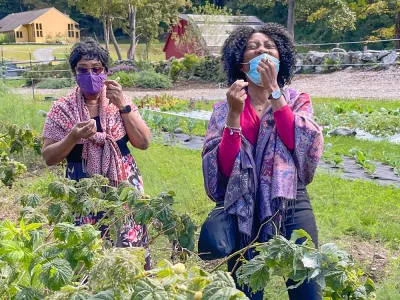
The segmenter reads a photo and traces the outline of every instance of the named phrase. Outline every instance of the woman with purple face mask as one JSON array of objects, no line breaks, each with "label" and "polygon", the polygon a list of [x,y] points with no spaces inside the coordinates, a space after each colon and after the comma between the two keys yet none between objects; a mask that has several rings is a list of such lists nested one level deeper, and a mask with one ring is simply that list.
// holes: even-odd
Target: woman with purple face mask
[{"label": "woman with purple face mask", "polygon": [[[76,77],[77,87],[67,96],[61,98],[55,102],[47,116],[43,132],[44,142],[42,154],[47,165],[52,166],[66,159],[67,163],[66,177],[76,181],[99,174],[109,179],[111,185],[116,186],[123,181],[127,181],[143,194],[143,183],[141,175],[127,145],[128,142],[136,148],[143,150],[148,149],[150,138],[150,133],[149,129],[139,114],[137,106],[122,93],[122,87],[115,81],[107,79],[109,52],[91,38],[77,44],[73,47],[69,58],[69,62],[73,73]],[[131,215],[126,219],[117,241],[117,247],[139,247],[147,244],[148,238],[146,227],[135,223]],[[94,224],[103,217],[103,213],[76,216],[76,225],[88,224]],[[145,269],[151,269],[150,256],[147,252]],[[104,235],[107,228],[100,228]]]}]

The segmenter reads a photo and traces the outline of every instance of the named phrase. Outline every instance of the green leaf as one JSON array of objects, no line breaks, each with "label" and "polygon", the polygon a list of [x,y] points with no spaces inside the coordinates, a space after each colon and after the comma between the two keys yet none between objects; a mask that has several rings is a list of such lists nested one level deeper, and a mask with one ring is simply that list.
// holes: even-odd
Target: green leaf
[{"label": "green leaf", "polygon": [[129,207],[133,207],[135,204],[137,200],[141,199],[141,193],[135,188],[131,190],[130,190],[128,194],[126,199],[128,203]]},{"label": "green leaf", "polygon": [[67,261],[63,259],[59,258],[55,258],[55,259],[43,265],[42,270],[39,276],[40,281],[51,290],[56,291],[60,290],[60,288],[71,283],[73,276],[73,271]]},{"label": "green leaf", "polygon": [[134,217],[135,222],[138,224],[148,224],[153,215],[153,211],[149,206],[145,206],[136,212],[136,213]]},{"label": "green leaf", "polygon": [[81,229],[78,227],[73,225],[73,224],[64,223],[60,223],[55,226],[54,231],[54,237],[59,240],[66,243],[67,245],[72,246],[76,245],[80,242],[81,238]]},{"label": "green leaf", "polygon": [[309,245],[311,247],[315,248],[315,244],[313,242],[311,237],[305,230],[301,229],[297,230],[294,230],[292,234],[290,239],[291,241],[296,242],[297,240],[302,238],[306,238],[306,240],[303,244]]},{"label": "green leaf", "polygon": [[304,265],[304,267],[311,269],[321,268],[321,255],[317,252],[309,252],[305,254],[302,259],[301,259]]},{"label": "green leaf", "polygon": [[83,292],[76,292],[72,295],[70,297],[68,300],[88,300],[88,297],[90,297],[90,294],[87,293],[82,291]]},{"label": "green leaf", "polygon": [[56,199],[65,200],[69,199],[68,198],[68,193],[69,191],[68,186],[61,182],[53,182],[49,184],[48,189],[50,196]]},{"label": "green leaf", "polygon": [[14,239],[15,236],[19,234],[19,229],[12,223],[8,220],[7,220],[0,224],[0,233],[2,237],[3,235],[3,239],[7,240],[11,240]]},{"label": "green leaf", "polygon": [[44,231],[42,230],[32,230],[34,231],[29,231],[30,238],[30,242],[29,245],[33,250],[40,246],[42,244],[44,236]]},{"label": "green leaf", "polygon": [[132,189],[133,191],[133,187],[125,187],[122,191],[119,196],[120,200],[125,201],[126,198],[128,194]]},{"label": "green leaf", "polygon": [[89,246],[93,244],[99,240],[101,232],[95,229],[92,225],[88,224],[81,226],[83,232],[82,235],[82,240],[85,244]]},{"label": "green leaf", "polygon": [[237,290],[233,278],[227,272],[217,271],[212,277],[211,283],[204,288],[202,295],[202,300],[210,300],[231,299],[248,299],[243,292]]},{"label": "green leaf", "polygon": [[171,191],[167,193],[162,193],[158,196],[162,198],[164,204],[171,205],[174,203],[174,199],[175,193],[172,191]]},{"label": "green leaf", "polygon": [[321,246],[321,252],[327,255],[337,255],[338,251],[338,250],[337,246],[333,243],[328,243]]},{"label": "green leaf", "polygon": [[51,204],[48,209],[48,214],[49,218],[52,222],[57,223],[60,218],[60,217],[62,213],[62,208],[60,204],[56,203],[57,204]]},{"label": "green leaf", "polygon": [[105,197],[104,199],[108,201],[116,202],[120,200],[118,193],[116,188],[112,187],[113,188],[108,188],[107,193],[106,191]]},{"label": "green leaf", "polygon": [[22,151],[24,146],[22,141],[18,139],[16,139],[12,141],[10,149],[10,153],[18,152]]},{"label": "green leaf", "polygon": [[364,286],[361,286],[357,287],[353,294],[355,298],[355,299],[359,300],[363,299],[367,299],[368,295],[367,294],[366,288]]},{"label": "green leaf", "polygon": [[372,279],[368,278],[367,279],[364,286],[365,286],[366,290],[367,293],[369,294],[375,291],[375,285]]},{"label": "green leaf", "polygon": [[44,299],[45,296],[38,290],[33,288],[24,287],[23,289],[16,294],[15,300],[39,300]]},{"label": "green leaf", "polygon": [[48,221],[46,217],[41,211],[37,210],[30,206],[25,206],[27,207],[23,207],[20,211],[20,216],[25,219],[25,220],[27,224],[34,223],[47,223]]},{"label": "green leaf", "polygon": [[7,260],[16,263],[14,262],[21,261],[28,261],[30,258],[32,254],[30,250],[26,248],[24,248],[24,244],[21,242],[12,241],[8,240],[2,240],[4,241],[0,241],[0,256],[4,256]]},{"label": "green leaf", "polygon": [[225,299],[229,300],[238,299],[242,300],[249,299],[243,292],[232,287],[223,287],[223,288],[216,290],[214,294],[209,297],[205,297],[203,292],[203,298],[201,299],[208,300],[220,300]]},{"label": "green leaf", "polygon": [[189,251],[193,251],[194,249],[195,243],[195,239],[194,235],[197,228],[196,226],[188,215],[182,215],[180,218],[181,222],[180,226],[183,226],[182,230],[180,230],[178,238],[179,244],[184,248],[188,249]]},{"label": "green leaf", "polygon": [[346,274],[344,270],[342,271],[334,271],[326,273],[325,277],[326,285],[330,287],[335,291],[341,292],[342,291],[346,288],[346,281],[348,280],[348,276]]},{"label": "green leaf", "polygon": [[168,293],[153,280],[149,278],[144,278],[139,280],[138,280],[134,287],[134,292],[131,298],[131,300],[163,300],[168,299]]},{"label": "green leaf", "polygon": [[244,285],[249,285],[254,292],[256,291],[263,290],[267,285],[269,281],[270,273],[269,275],[269,270],[265,264],[265,256],[261,255],[256,256],[256,257],[245,263],[238,269],[237,274],[238,280],[241,285],[246,284]]},{"label": "green leaf", "polygon": [[114,294],[112,290],[106,290],[108,291],[103,291],[99,293],[88,298],[87,300],[114,300]]},{"label": "green leaf", "polygon": [[176,195],[176,193],[174,191],[170,190],[170,192],[169,190],[167,194],[173,197],[177,196]]},{"label": "green leaf", "polygon": [[27,206],[33,207],[34,208],[38,206],[41,201],[40,197],[36,194],[30,194],[28,195],[23,195],[19,200],[24,207]]},{"label": "green leaf", "polygon": [[33,231],[39,228],[44,224],[41,223],[32,223],[28,225],[27,225],[25,230],[28,231]]}]

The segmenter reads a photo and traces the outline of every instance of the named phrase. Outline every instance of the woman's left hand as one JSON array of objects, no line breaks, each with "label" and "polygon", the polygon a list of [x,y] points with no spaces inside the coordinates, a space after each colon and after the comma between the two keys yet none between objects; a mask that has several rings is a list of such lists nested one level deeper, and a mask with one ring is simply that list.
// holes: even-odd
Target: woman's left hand
[{"label": "woman's left hand", "polygon": [[257,70],[260,74],[264,89],[270,94],[274,91],[276,90],[280,90],[279,86],[277,82],[277,73],[275,64],[273,62],[263,58],[260,62],[257,68]]},{"label": "woman's left hand", "polygon": [[122,86],[118,84],[119,83],[113,80],[107,80],[103,82],[106,86],[106,96],[110,101],[113,104],[120,110],[124,108],[126,104],[122,89]]}]

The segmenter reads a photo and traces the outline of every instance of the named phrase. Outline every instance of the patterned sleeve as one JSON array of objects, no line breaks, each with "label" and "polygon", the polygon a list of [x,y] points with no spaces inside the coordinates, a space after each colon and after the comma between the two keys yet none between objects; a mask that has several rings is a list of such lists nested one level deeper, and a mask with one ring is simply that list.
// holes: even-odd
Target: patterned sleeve
[{"label": "patterned sleeve", "polygon": [[58,102],[54,102],[46,118],[44,125],[42,136],[45,138],[50,139],[56,141],[61,141],[70,131],[74,125],[70,118],[64,113],[62,108]]}]

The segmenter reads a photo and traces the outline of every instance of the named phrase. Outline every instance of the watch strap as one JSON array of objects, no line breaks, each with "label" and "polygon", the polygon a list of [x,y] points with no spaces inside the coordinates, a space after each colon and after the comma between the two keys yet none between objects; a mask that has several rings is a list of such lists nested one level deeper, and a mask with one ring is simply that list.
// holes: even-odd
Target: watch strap
[{"label": "watch strap", "polygon": [[[283,95],[283,91],[281,90],[273,90],[268,99],[271,100],[277,100]],[[274,95],[274,94],[276,94],[275,98]]]},{"label": "watch strap", "polygon": [[123,114],[131,112],[131,107],[130,105],[126,105],[123,109],[119,110],[120,114]]}]

